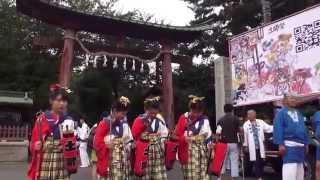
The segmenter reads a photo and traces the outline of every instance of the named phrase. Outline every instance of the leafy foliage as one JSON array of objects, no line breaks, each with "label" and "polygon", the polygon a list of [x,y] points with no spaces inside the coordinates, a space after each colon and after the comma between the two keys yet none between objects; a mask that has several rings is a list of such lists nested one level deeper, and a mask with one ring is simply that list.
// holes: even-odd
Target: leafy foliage
[{"label": "leafy foliage", "polygon": [[[32,91],[34,95],[34,111],[48,108],[48,86],[52,83],[57,82],[60,56],[61,52],[61,48],[41,48],[33,46],[33,39],[36,37],[62,37],[63,30],[59,28],[50,26],[31,18],[16,13],[15,1],[11,0],[0,0],[0,60],[1,64],[0,69],[0,90],[28,91]],[[104,111],[108,111],[114,99],[122,95],[128,96],[131,100],[132,104],[129,113],[129,120],[133,120],[134,117],[143,112],[143,101],[146,93],[152,86],[157,86],[156,81],[155,74],[149,69],[145,72],[126,70],[122,68],[115,69],[98,67],[99,68],[88,67],[84,70],[79,71],[75,70],[83,66],[84,54],[80,51],[75,51],[74,67],[76,67],[73,73],[71,86],[72,92],[69,110],[75,118],[85,114],[89,123],[92,124],[99,120],[99,115]],[[209,115],[213,116],[214,102],[213,73],[212,66],[200,65],[186,69],[179,68],[174,73],[174,86],[176,110],[176,115],[187,110],[187,96],[190,94],[202,95],[206,97],[208,104]],[[146,15],[136,11],[125,13],[117,12],[112,8],[116,0],[105,1],[95,0],[55,0],[51,2],[62,4],[70,7],[76,10],[99,15],[111,15],[134,18],[138,20],[147,21],[151,19],[151,15]],[[78,35],[83,42],[93,42],[100,46],[116,46],[116,38],[108,36],[82,32]],[[134,39],[130,38],[126,38],[124,43],[126,47],[134,49],[145,49],[158,50],[161,46],[157,43]]]},{"label": "leafy foliage", "polygon": [[[179,113],[188,111],[188,107],[187,105],[189,100],[187,97],[192,94],[199,96],[204,96],[206,104],[206,113],[210,118],[212,121],[215,117],[214,118],[215,110],[215,101],[214,78],[214,68],[213,64],[200,64],[195,66],[184,69],[180,68],[175,71],[173,81],[174,81],[175,109],[175,116],[179,118]],[[215,124],[213,121],[210,124]]]}]

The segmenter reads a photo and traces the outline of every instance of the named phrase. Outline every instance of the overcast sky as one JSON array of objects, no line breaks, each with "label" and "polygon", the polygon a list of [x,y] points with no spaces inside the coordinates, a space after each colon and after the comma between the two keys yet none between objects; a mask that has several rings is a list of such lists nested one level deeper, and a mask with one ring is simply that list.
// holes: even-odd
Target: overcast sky
[{"label": "overcast sky", "polygon": [[158,20],[164,20],[164,24],[168,24],[180,26],[188,25],[190,21],[194,18],[194,14],[193,11],[188,8],[188,4],[185,2],[181,0],[118,0],[120,1],[116,4],[115,9],[126,12],[132,10],[137,9],[144,13],[151,14]]}]

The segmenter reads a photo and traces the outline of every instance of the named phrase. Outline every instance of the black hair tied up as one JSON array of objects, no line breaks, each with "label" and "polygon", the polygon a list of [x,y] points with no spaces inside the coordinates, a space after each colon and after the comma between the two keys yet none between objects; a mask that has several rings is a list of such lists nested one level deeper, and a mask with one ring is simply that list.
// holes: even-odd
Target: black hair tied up
[{"label": "black hair tied up", "polygon": [[201,112],[202,111],[204,110],[204,101],[205,97],[199,97],[194,95],[190,95],[188,96],[190,100],[189,101],[189,109]]},{"label": "black hair tied up", "polygon": [[121,96],[119,99],[112,104],[112,109],[116,111],[128,111],[128,109],[130,102],[129,98],[125,97],[126,96]]},{"label": "black hair tied up", "polygon": [[57,97],[61,96],[61,99],[67,101],[69,101],[69,97],[68,95],[71,91],[68,89],[63,87],[58,84],[54,84],[50,86],[49,97],[50,100],[54,100],[58,98]]},{"label": "black hair tied up", "polygon": [[147,98],[145,99],[144,104],[145,109],[160,109],[160,101],[161,103],[160,99],[161,100],[160,96],[155,96],[157,97]]}]

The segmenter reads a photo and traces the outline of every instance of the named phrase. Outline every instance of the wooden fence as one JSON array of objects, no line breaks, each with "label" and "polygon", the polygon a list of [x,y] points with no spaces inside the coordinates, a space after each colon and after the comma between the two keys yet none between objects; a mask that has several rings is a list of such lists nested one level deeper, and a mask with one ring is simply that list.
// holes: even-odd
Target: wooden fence
[{"label": "wooden fence", "polygon": [[25,126],[0,126],[0,140],[3,141],[17,141],[28,140],[29,127],[27,125]]}]

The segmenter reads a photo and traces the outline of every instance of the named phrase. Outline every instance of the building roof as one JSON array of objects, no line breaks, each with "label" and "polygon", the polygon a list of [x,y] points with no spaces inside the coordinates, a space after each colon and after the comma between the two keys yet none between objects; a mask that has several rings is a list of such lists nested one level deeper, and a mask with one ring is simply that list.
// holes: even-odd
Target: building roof
[{"label": "building roof", "polygon": [[0,91],[0,103],[1,105],[6,104],[15,105],[19,104],[20,105],[25,105],[32,106],[33,104],[33,99],[29,97],[27,92],[8,91]]},{"label": "building roof", "polygon": [[64,28],[68,28],[80,31],[84,31],[101,34],[107,34],[116,36],[120,35],[135,38],[155,41],[170,40],[176,42],[188,42],[192,41],[200,36],[204,30],[210,29],[209,25],[187,26],[173,26],[153,23],[134,20],[132,19],[122,18],[111,16],[99,16],[78,11],[72,9],[55,3],[50,3],[50,1],[38,0],[17,0],[17,10],[22,13],[34,18],[36,18],[44,22]]}]

